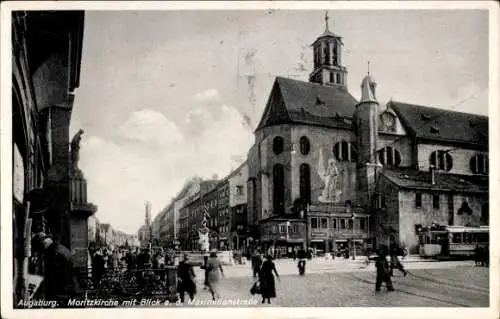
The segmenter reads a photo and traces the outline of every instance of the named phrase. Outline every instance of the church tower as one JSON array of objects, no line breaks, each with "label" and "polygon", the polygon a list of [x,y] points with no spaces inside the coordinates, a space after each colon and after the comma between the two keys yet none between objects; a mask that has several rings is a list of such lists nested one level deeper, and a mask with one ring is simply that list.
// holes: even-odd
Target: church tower
[{"label": "church tower", "polygon": [[356,189],[358,205],[369,209],[373,197],[376,179],[376,171],[378,166],[377,161],[377,146],[378,124],[378,110],[379,104],[376,98],[375,92],[376,84],[374,80],[369,74],[363,80],[361,86],[361,99],[356,106],[353,123],[355,126],[355,130],[357,139],[358,157],[358,161],[356,177]]},{"label": "church tower", "polygon": [[342,64],[342,51],[343,43],[341,37],[331,32],[329,29],[328,20],[329,22],[328,12],[325,13],[325,30],[323,34],[319,36],[313,44],[314,60],[314,69],[309,78],[310,82],[339,87],[346,88],[347,78],[347,70]]}]

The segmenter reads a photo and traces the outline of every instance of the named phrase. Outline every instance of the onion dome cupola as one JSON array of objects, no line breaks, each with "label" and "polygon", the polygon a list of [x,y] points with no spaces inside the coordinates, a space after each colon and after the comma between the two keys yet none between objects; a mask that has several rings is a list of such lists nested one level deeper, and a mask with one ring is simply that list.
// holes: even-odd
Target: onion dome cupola
[{"label": "onion dome cupola", "polygon": [[325,14],[325,30],[323,34],[318,37],[312,45],[314,54],[314,69],[309,78],[309,82],[317,83],[325,85],[338,86],[346,88],[347,78],[346,80],[347,70],[342,64],[342,49],[343,45],[342,38],[329,30],[329,23],[328,11]]}]

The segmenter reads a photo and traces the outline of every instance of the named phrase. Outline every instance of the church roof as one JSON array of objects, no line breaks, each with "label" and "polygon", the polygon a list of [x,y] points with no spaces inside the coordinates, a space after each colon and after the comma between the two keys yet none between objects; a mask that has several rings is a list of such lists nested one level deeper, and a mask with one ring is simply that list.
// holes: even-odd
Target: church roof
[{"label": "church roof", "polygon": [[468,175],[461,175],[435,172],[435,183],[432,185],[431,178],[431,173],[427,171],[421,171],[409,168],[401,168],[399,169],[384,169],[381,174],[399,187],[405,189],[410,189],[428,191],[440,191],[466,193],[488,193],[488,176]]},{"label": "church roof", "polygon": [[467,144],[484,147],[488,148],[488,117],[484,116],[466,113],[431,107],[391,101],[389,105],[396,113],[409,133],[419,139],[453,143]]},{"label": "church roof", "polygon": [[261,120],[256,130],[272,125],[295,123],[350,129],[352,128],[351,120],[354,114],[357,101],[344,87],[329,86],[308,82],[290,79],[282,77],[276,77],[272,90]]}]

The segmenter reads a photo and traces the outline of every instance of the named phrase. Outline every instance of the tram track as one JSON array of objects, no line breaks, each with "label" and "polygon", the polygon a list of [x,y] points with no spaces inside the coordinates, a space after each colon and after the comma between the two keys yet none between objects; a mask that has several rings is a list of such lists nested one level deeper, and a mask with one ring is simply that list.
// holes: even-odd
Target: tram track
[{"label": "tram track", "polygon": [[[427,294],[422,294],[410,291],[406,289],[399,288],[395,291],[398,291],[404,293],[408,295],[416,296],[418,297],[440,302],[455,306],[462,307],[473,307],[470,305],[454,301],[444,299],[431,296]],[[358,276],[352,273],[344,273],[348,278],[365,283],[372,285],[375,285],[375,281],[372,281]],[[402,284],[405,286],[409,286],[406,284],[402,283],[398,283],[398,287]]]},{"label": "tram track", "polygon": [[[434,278],[430,278],[426,276],[423,276],[417,275],[410,271],[406,270],[409,275],[421,280],[423,280],[446,286],[449,286],[453,288],[460,288],[468,291],[473,290],[481,293],[488,294],[489,294],[489,289],[483,287],[471,285],[465,285],[453,282],[440,280]],[[420,270],[424,273],[430,276],[435,276],[426,270]]]}]

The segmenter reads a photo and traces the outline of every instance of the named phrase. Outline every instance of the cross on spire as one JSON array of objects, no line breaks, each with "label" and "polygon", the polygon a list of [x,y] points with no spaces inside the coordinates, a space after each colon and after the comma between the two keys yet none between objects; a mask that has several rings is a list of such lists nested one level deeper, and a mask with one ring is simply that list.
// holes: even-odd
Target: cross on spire
[{"label": "cross on spire", "polygon": [[328,20],[329,20],[328,11],[326,11],[325,14],[325,30],[328,31],[329,31],[329,27]]},{"label": "cross on spire", "polygon": [[368,66],[368,70],[367,74],[370,75],[370,61],[367,62]]}]

